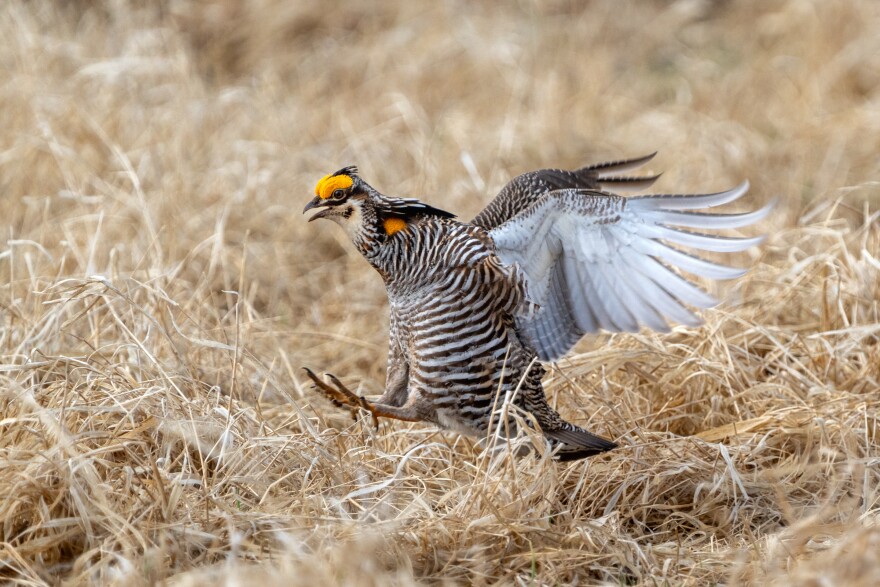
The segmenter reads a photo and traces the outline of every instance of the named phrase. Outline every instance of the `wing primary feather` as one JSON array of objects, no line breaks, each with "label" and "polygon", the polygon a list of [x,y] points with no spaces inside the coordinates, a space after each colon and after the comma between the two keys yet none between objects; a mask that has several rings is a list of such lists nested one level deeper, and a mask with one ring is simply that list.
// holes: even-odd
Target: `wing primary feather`
[{"label": "wing primary feather", "polygon": [[639,330],[638,321],[633,311],[633,301],[626,288],[622,287],[617,275],[613,274],[609,275],[599,270],[594,273],[595,280],[600,283],[602,288],[607,290],[610,295],[603,296],[602,301],[612,316],[619,331],[635,332]]},{"label": "wing primary feather", "polygon": [[678,250],[656,241],[646,240],[633,242],[633,248],[646,254],[663,260],[690,273],[712,279],[732,279],[742,276],[747,270],[714,263],[693,255]]},{"label": "wing primary feather", "polygon": [[598,276],[593,274],[589,265],[584,266],[578,254],[569,256],[573,259],[572,270],[576,282],[581,285],[584,300],[582,308],[586,308],[593,313],[596,318],[597,327],[610,331],[616,331],[621,329],[609,305],[604,302],[610,294],[603,286]]},{"label": "wing primary feather", "polygon": [[659,311],[651,301],[650,297],[646,295],[644,283],[650,281],[644,278],[641,283],[636,278],[637,273],[635,269],[629,266],[628,258],[622,256],[621,258],[623,267],[619,274],[620,279],[622,280],[637,299],[636,305],[633,306],[633,311],[640,323],[656,331],[665,332],[669,330],[668,324],[663,316],[662,311]]},{"label": "wing primary feather", "polygon": [[[732,229],[745,227],[756,223],[765,218],[772,210],[776,203],[775,201],[753,212],[732,214],[722,214],[691,212],[684,212],[668,210],[660,210],[645,212],[644,217],[655,222],[685,227],[704,229]],[[636,199],[632,198],[629,202]]]},{"label": "wing primary feather", "polygon": [[586,332],[595,332],[599,329],[609,329],[612,323],[603,306],[590,303],[590,299],[596,299],[597,295],[587,274],[583,280],[577,264],[579,260],[574,256],[564,255],[562,260],[565,272],[565,279],[568,284],[567,292],[570,298],[570,306],[580,329]]},{"label": "wing primary feather", "polygon": [[[635,332],[639,331],[638,309],[641,304],[635,291],[631,290],[622,278],[621,273],[615,265],[615,263],[593,263],[591,276],[613,295],[604,297],[602,300],[621,329],[628,332]],[[614,231],[603,230],[602,234],[607,244],[610,255],[615,256],[620,254],[619,250],[627,245],[620,242]],[[588,241],[582,239],[581,244],[585,245]]]},{"label": "wing primary feather", "polygon": [[[640,277],[639,282],[644,293],[644,298],[663,316],[667,317],[676,322],[689,326],[697,326],[702,323],[701,319],[688,309],[665,288],[662,283],[655,281],[657,274],[644,266],[649,265],[659,265],[655,260],[637,255],[632,251],[625,251],[623,255],[632,273]],[[706,301],[715,301],[711,297]]]},{"label": "wing primary feather", "polygon": [[637,324],[616,292],[602,269],[595,264],[582,263],[578,269],[582,280],[589,279],[594,287],[596,295],[588,301],[592,307],[602,307],[611,322],[611,328],[605,328],[606,330],[623,331],[631,332],[637,330]]},{"label": "wing primary feather", "polygon": [[753,237],[726,237],[718,235],[690,232],[660,225],[650,227],[644,227],[643,232],[652,238],[662,239],[675,244],[713,252],[739,252],[744,251],[753,246],[757,246],[765,239],[764,235]]},{"label": "wing primary feather", "polygon": [[640,270],[654,282],[660,285],[672,295],[683,302],[701,309],[709,308],[717,305],[718,300],[691,282],[679,275],[656,259],[650,257],[651,263],[646,261],[639,265]]},{"label": "wing primary feather", "polygon": [[659,194],[634,197],[627,200],[627,206],[632,209],[641,211],[674,210],[687,210],[716,207],[735,201],[744,195],[749,190],[749,182],[747,181],[730,190],[709,194],[696,194],[692,195],[678,194]]}]

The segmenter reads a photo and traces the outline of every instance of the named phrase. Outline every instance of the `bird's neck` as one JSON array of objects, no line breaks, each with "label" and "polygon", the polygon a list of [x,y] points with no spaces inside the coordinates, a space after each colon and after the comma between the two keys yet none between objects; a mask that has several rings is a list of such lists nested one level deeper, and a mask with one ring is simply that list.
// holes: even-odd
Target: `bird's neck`
[{"label": "bird's neck", "polygon": [[387,283],[400,273],[402,267],[407,264],[407,260],[403,258],[405,249],[400,246],[403,239],[401,235],[389,235],[380,229],[374,230],[365,230],[353,241],[355,246],[370,264],[383,278]]},{"label": "bird's neck", "polygon": [[343,223],[342,225],[356,249],[369,261],[373,263],[372,259],[381,247],[386,237],[382,230],[376,211],[370,206],[361,209],[356,213],[362,215],[359,222],[353,222]]},{"label": "bird's neck", "polygon": [[389,291],[395,290],[402,286],[407,287],[418,287],[430,280],[432,272],[420,262],[426,239],[431,240],[431,235],[439,229],[430,222],[425,223],[423,219],[406,220],[406,225],[396,224],[385,225],[379,224],[374,232],[365,232],[362,238],[356,241],[355,245],[367,260],[382,277]]}]

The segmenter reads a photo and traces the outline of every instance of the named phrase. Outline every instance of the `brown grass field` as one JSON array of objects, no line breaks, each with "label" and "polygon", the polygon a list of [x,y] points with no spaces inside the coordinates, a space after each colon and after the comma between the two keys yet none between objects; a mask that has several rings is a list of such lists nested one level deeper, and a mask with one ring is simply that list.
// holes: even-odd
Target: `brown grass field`
[{"label": "brown grass field", "polygon": [[[5,0],[0,7],[0,309],[0,581],[18,584],[227,585],[879,585],[880,564],[880,4],[871,0],[573,2],[523,0],[501,8],[464,0],[354,3],[246,0],[89,1]],[[523,171],[641,155],[657,150],[658,192],[714,191],[750,179],[753,189],[739,210],[779,198],[775,213],[758,228],[769,235],[764,245],[733,261],[755,267],[744,279],[719,286],[724,300],[700,328],[589,337],[549,371],[547,394],[565,417],[623,444],[608,455],[563,465],[538,452],[519,458],[427,425],[383,422],[378,432],[316,399],[300,367],[335,373],[367,394],[382,392],[387,338],[386,298],[381,280],[331,223],[307,223],[301,212],[320,176],[351,163],[384,193],[418,197],[470,219],[510,177]]]}]

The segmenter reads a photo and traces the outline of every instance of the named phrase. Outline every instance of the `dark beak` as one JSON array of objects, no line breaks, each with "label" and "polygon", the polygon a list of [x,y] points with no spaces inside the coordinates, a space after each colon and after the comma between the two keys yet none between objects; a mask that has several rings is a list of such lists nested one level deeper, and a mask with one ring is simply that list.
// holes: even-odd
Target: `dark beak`
[{"label": "dark beak", "polygon": [[[326,201],[318,197],[314,197],[304,208],[303,213],[315,208],[328,205]],[[309,219],[309,222],[322,217],[326,215],[330,210],[326,209],[320,211]]]},{"label": "dark beak", "polygon": [[311,209],[318,207],[325,203],[325,201],[318,197],[315,197],[304,207],[303,212],[304,213]]}]

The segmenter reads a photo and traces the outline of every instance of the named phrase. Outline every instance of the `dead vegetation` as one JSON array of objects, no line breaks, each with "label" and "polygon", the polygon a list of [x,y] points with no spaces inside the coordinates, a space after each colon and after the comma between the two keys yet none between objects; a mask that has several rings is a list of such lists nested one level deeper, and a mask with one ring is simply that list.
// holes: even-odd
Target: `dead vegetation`
[{"label": "dead vegetation", "polygon": [[[350,585],[473,584],[723,584],[872,585],[880,584],[880,226],[880,6],[868,0],[767,2],[519,3],[500,10],[462,1],[349,4],[180,0],[153,4],[102,0],[69,3],[11,0],[0,17],[0,112],[0,208],[6,233],[0,255],[0,579],[31,585],[101,583]],[[548,391],[566,417],[619,440],[624,447],[598,459],[571,464],[485,451],[472,441],[419,425],[353,423],[312,400],[299,367],[331,371],[375,394],[383,385],[386,327],[382,282],[332,228],[306,224],[299,213],[317,177],[355,162],[370,182],[391,194],[416,195],[470,218],[511,175],[526,170],[658,151],[659,191],[721,189],[751,179],[751,205],[779,197],[778,211],[764,225],[769,241],[747,259],[756,269],[726,290],[726,305],[707,313],[704,328],[587,339],[548,376]]]}]

